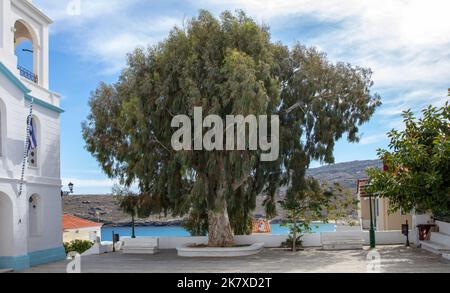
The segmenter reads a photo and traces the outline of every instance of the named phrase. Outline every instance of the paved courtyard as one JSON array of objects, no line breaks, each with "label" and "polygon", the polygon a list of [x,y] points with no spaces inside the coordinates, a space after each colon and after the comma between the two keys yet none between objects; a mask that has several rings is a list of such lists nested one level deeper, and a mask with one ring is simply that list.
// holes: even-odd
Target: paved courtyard
[{"label": "paved courtyard", "polygon": [[[367,272],[367,266],[372,267],[367,259],[369,250],[366,249],[359,251],[323,251],[319,249],[308,249],[294,253],[279,249],[266,249],[258,255],[246,257],[222,259],[218,258],[182,258],[177,256],[175,250],[164,250],[155,255],[125,255],[120,252],[116,253],[81,257],[81,273],[134,273],[138,272],[147,273],[194,273],[201,272],[248,273],[265,273],[269,272],[278,273],[316,272],[347,273],[352,272],[356,273]],[[376,249],[380,257],[380,272],[412,272],[416,273],[441,272],[450,273],[450,263],[438,256],[423,250],[414,248],[408,248],[401,246],[381,246]],[[24,272],[37,273],[60,273],[66,271],[66,261],[62,261],[32,268]]]}]

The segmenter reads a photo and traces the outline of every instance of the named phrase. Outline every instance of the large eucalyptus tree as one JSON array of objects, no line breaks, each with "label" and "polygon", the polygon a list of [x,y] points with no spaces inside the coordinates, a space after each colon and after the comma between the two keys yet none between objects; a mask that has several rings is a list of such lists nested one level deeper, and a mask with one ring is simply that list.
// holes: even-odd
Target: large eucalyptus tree
[{"label": "large eucalyptus tree", "polygon": [[[358,127],[369,120],[380,103],[378,95],[370,93],[372,83],[370,70],[343,63],[332,64],[322,52],[296,44],[291,48],[271,41],[268,28],[257,23],[242,12],[234,14],[225,11],[218,19],[206,11],[200,11],[199,16],[191,20],[182,28],[174,28],[165,40],[145,50],[137,49],[128,56],[128,63],[116,84],[102,84],[93,92],[90,100],[91,112],[82,128],[88,151],[94,155],[108,176],[118,178],[127,186],[136,181],[146,203],[147,214],[165,212],[177,215],[188,215],[188,227],[196,234],[208,233],[210,246],[228,246],[233,244],[233,233],[248,233],[257,195],[266,195],[265,205],[269,215],[275,215],[275,195],[279,186],[288,185],[288,196],[297,194],[305,188],[305,172],[313,159],[332,164],[335,142],[345,135],[350,142],[358,142]],[[183,114],[193,117],[194,107],[202,107],[203,115],[216,114],[223,118],[228,115],[278,115],[280,120],[280,155],[276,161],[265,162],[260,159],[261,150],[221,151],[174,151],[171,145],[171,138],[176,129],[171,127],[171,121],[177,115]]]}]

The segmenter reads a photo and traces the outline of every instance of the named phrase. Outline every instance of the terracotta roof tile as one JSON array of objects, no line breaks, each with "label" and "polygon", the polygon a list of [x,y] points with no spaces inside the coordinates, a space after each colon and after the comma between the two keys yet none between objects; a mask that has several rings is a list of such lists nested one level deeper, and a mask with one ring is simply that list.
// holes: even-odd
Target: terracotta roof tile
[{"label": "terracotta roof tile", "polygon": [[92,227],[96,227],[103,226],[103,224],[94,222],[87,220],[68,214],[63,214],[62,219],[63,230],[64,229],[75,229]]}]

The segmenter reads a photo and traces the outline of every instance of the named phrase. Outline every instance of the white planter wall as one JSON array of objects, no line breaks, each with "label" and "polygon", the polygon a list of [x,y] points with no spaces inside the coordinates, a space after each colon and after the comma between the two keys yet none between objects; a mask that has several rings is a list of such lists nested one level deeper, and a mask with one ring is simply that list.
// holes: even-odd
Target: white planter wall
[{"label": "white planter wall", "polygon": [[[266,248],[275,248],[280,247],[282,242],[286,241],[288,235],[280,235],[262,234],[260,235],[243,235],[235,236],[235,243],[239,245],[248,245],[256,243],[264,243]],[[175,249],[180,246],[193,243],[198,244],[207,244],[207,237],[175,237],[166,236],[162,237],[159,237],[159,249]],[[376,239],[377,245],[391,245],[406,244],[406,237],[400,233],[402,231],[378,231],[376,234]],[[302,238],[304,247],[320,247],[322,246],[320,233],[311,233],[306,235]],[[365,245],[369,245],[369,231],[362,231],[362,236],[365,241]],[[412,238],[409,242],[413,243]]]}]

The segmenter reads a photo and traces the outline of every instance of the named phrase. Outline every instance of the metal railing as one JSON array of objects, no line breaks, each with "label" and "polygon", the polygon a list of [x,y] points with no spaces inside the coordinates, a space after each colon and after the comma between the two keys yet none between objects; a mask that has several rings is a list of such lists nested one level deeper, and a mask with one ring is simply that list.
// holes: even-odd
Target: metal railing
[{"label": "metal railing", "polygon": [[35,74],[31,71],[21,66],[17,66],[18,70],[20,71],[20,75],[25,78],[36,83],[38,83],[38,75]]}]

